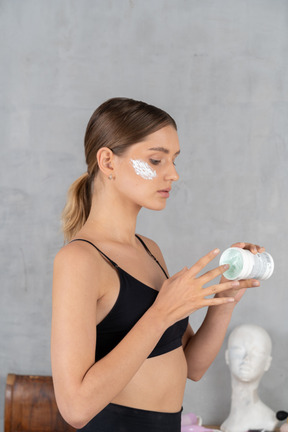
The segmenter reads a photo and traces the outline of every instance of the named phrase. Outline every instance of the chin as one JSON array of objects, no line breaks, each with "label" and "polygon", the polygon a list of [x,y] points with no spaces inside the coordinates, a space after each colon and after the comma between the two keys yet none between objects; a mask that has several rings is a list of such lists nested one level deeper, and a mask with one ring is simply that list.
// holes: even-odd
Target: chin
[{"label": "chin", "polygon": [[248,382],[254,379],[254,376],[250,373],[246,372],[248,373],[243,372],[241,373],[240,371],[239,376],[239,377],[242,381],[247,382]]},{"label": "chin", "polygon": [[142,206],[146,208],[147,209],[156,211],[160,211],[164,209],[165,209],[166,205],[166,201],[164,202],[160,204],[160,203],[156,205],[144,205]]}]

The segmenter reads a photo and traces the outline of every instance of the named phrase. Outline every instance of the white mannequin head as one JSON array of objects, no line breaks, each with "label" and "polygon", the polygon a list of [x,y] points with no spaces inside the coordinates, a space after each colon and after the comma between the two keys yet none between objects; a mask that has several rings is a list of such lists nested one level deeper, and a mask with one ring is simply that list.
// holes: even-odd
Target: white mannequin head
[{"label": "white mannequin head", "polygon": [[258,395],[258,386],[263,375],[269,368],[272,360],[271,353],[272,345],[270,337],[264,329],[258,326],[245,324],[237,327],[232,331],[228,340],[228,346],[225,355],[227,364],[229,365],[231,374],[231,384],[232,390],[230,412],[228,416],[221,425],[221,432],[242,432],[250,429],[269,430],[273,431],[277,423],[276,413],[272,409],[262,402]]},{"label": "white mannequin head", "polygon": [[232,376],[238,381],[249,383],[252,382],[259,381],[264,373],[269,369],[272,360],[271,353],[272,345],[270,337],[266,331],[261,327],[247,324],[236,327],[232,332],[228,340],[228,347],[225,354],[226,363],[229,365]]}]

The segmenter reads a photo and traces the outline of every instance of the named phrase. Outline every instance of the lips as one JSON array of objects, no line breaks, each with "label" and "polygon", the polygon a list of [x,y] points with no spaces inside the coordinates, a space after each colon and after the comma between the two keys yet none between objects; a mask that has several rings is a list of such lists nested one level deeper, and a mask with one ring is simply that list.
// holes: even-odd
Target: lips
[{"label": "lips", "polygon": [[167,198],[169,197],[169,194],[171,190],[171,188],[167,188],[165,189],[159,190],[158,192],[162,197]]}]

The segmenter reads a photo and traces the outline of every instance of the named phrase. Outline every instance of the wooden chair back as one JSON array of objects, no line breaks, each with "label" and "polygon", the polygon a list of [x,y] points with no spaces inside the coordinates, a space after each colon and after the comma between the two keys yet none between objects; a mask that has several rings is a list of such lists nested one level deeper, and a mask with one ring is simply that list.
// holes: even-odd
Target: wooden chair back
[{"label": "wooden chair back", "polygon": [[6,382],[4,427],[4,432],[73,432],[76,430],[66,423],[62,417],[57,407],[54,392],[53,384],[51,376],[37,376],[8,374]]}]

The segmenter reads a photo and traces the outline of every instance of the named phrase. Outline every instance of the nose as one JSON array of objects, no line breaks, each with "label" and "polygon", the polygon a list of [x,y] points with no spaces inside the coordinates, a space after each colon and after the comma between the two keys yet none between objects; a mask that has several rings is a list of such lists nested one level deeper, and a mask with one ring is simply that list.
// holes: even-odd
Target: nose
[{"label": "nose", "polygon": [[253,354],[252,352],[246,351],[244,355],[243,354],[242,363],[250,362],[251,358],[252,358]]},{"label": "nose", "polygon": [[172,163],[170,167],[169,165],[169,170],[167,170],[167,172],[165,176],[165,179],[172,181],[176,181],[180,178],[179,177],[178,173],[174,164]]}]

